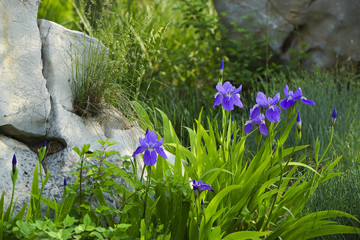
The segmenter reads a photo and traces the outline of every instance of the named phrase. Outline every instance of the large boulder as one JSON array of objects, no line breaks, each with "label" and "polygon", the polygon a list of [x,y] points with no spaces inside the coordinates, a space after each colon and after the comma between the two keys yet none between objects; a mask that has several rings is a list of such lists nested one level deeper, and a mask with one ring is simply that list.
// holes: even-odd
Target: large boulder
[{"label": "large boulder", "polygon": [[[224,12],[228,14],[222,19],[227,26],[231,28],[231,22],[237,23],[239,27],[249,27],[254,21],[258,23],[254,29],[248,29],[262,36],[268,35],[271,48],[286,62],[289,62],[292,56],[290,49],[309,54],[309,59],[303,59],[303,63],[305,67],[310,67],[313,63],[323,68],[329,68],[345,61],[360,61],[360,28],[356,27],[360,19],[360,1],[354,0],[345,0],[341,1],[333,0],[273,0],[269,1],[265,0],[255,0],[251,1],[243,0],[214,0],[215,7],[219,13]],[[234,32],[231,37],[238,37]]]},{"label": "large boulder", "polygon": [[0,132],[11,136],[22,141],[31,142],[33,139],[46,134],[46,125],[50,110],[50,96],[46,87],[46,81],[42,73],[41,42],[39,32],[36,21],[39,1],[35,0],[22,1],[18,0],[2,0],[0,3],[0,101]]}]

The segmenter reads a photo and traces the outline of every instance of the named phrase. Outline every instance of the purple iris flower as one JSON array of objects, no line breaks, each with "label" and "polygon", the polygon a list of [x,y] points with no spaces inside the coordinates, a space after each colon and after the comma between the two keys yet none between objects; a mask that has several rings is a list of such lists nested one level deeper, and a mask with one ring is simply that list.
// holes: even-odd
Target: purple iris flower
[{"label": "purple iris flower", "polygon": [[132,156],[135,157],[135,155],[145,152],[143,156],[144,160],[144,163],[149,166],[150,166],[154,165],[157,161],[157,156],[158,154],[165,159],[167,159],[167,157],[164,151],[162,146],[164,139],[162,138],[158,141],[156,133],[152,131],[147,130],[144,139],[140,138],[139,139],[140,145],[135,151]]},{"label": "purple iris flower", "polygon": [[256,105],[251,109],[250,110],[250,115],[249,120],[245,123],[245,127],[244,131],[246,135],[247,134],[252,130],[254,124],[259,126],[259,129],[262,134],[266,136],[268,135],[268,130],[265,123],[265,115],[260,113],[260,108]]},{"label": "purple iris flower", "polygon": [[65,176],[64,180],[64,184],[63,184],[65,188],[67,185],[67,180]]},{"label": "purple iris flower", "polygon": [[294,93],[293,91],[289,91],[289,88],[287,84],[284,89],[284,93],[286,97],[286,98],[281,100],[279,104],[283,109],[289,108],[290,107],[294,105],[296,101],[300,100],[304,103],[310,105],[315,105],[315,102],[306,98],[307,97],[302,96],[302,92],[300,86]]},{"label": "purple iris flower", "polygon": [[213,104],[213,108],[218,105],[222,103],[222,107],[227,111],[231,111],[234,109],[234,105],[235,105],[241,108],[243,107],[243,105],[240,99],[240,95],[239,93],[241,92],[242,86],[236,89],[231,83],[227,81],[223,85],[220,83],[217,84],[216,88],[219,92],[215,95],[215,99]]},{"label": "purple iris flower", "polygon": [[197,181],[194,179],[192,180],[193,184],[193,190],[196,191],[201,192],[206,190],[214,192],[214,189],[211,187],[212,186],[206,183],[204,183],[200,180],[201,181]]},{"label": "purple iris flower", "polygon": [[281,111],[279,107],[275,106],[279,101],[280,97],[280,94],[278,93],[272,98],[268,97],[268,99],[265,94],[261,92],[258,92],[256,100],[257,104],[262,107],[266,108],[266,118],[271,122],[275,123],[279,121],[280,119],[280,117]]}]

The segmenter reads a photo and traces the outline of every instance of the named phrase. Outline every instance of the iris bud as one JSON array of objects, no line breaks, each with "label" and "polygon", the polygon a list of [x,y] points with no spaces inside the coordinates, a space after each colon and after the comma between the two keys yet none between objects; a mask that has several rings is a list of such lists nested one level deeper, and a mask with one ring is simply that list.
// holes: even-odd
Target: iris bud
[{"label": "iris bud", "polygon": [[300,131],[301,133],[302,123],[300,116],[300,113],[298,111],[297,120],[296,118],[297,123],[297,127],[299,133]]},{"label": "iris bud", "polygon": [[336,121],[337,115],[336,107],[335,107],[332,114],[332,125],[334,126]]},{"label": "iris bud", "polygon": [[17,161],[15,153],[13,156],[12,163],[12,171],[14,175],[16,171],[16,167]]},{"label": "iris bud", "polygon": [[223,76],[224,66],[224,62],[222,59],[220,67],[220,76],[222,77]]}]

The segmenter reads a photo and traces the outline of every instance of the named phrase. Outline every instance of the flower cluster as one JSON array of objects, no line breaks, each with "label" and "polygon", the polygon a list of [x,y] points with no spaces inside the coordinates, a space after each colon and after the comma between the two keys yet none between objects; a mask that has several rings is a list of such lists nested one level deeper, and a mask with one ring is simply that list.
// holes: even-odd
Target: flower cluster
[{"label": "flower cluster", "polygon": [[[268,129],[266,125],[266,120],[273,123],[276,123],[280,121],[281,113],[281,109],[277,106],[278,102],[282,109],[286,109],[291,107],[295,105],[297,101],[301,101],[308,105],[315,105],[314,101],[310,100],[303,96],[301,88],[299,88],[294,92],[289,90],[288,85],[285,85],[284,92],[285,98],[280,101],[280,93],[276,93],[273,98],[267,96],[262,92],[257,92],[256,103],[257,103],[254,107],[250,109],[250,113],[249,120],[245,124],[244,132],[247,134],[252,130],[254,125],[258,127],[259,131],[264,135],[268,136]],[[236,88],[228,81],[223,84],[219,83],[216,86],[217,91],[213,105],[213,108],[218,105],[222,104],[223,109],[227,111],[232,111],[234,108],[234,106],[243,107],[243,105],[240,99],[240,94],[242,87]],[[297,119],[299,132],[301,130],[301,123],[300,114],[298,113]],[[220,66],[221,76],[224,69],[223,61]],[[333,116],[333,125],[336,119],[336,109],[335,111],[335,117]],[[261,108],[265,109],[265,115],[261,112]]]},{"label": "flower cluster", "polygon": [[144,139],[140,138],[139,139],[140,146],[136,149],[132,156],[135,157],[136,155],[144,152],[143,156],[145,165],[151,166],[155,164],[157,162],[157,158],[158,154],[165,159],[167,159],[167,157],[162,146],[164,139],[162,138],[158,141],[156,133],[147,129]]}]

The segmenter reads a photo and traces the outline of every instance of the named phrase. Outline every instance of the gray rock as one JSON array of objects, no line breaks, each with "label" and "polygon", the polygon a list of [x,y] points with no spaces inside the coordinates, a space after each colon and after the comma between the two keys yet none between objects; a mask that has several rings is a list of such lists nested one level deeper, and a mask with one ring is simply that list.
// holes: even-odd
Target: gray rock
[{"label": "gray rock", "polygon": [[22,1],[18,0],[7,1],[0,1],[0,92],[0,131],[23,141],[31,142],[32,139],[40,136],[44,136],[46,132],[46,123],[50,110],[50,96],[45,85],[46,81],[42,74],[41,43],[39,32],[36,22],[37,12],[39,1],[35,0]]},{"label": "gray rock", "polygon": [[[339,63],[344,63],[347,61],[360,61],[360,28],[356,27],[360,19],[360,2],[356,0],[345,0],[341,1],[333,0],[291,0],[287,1],[277,0],[265,1],[267,0],[255,0],[251,1],[241,0],[213,0],[218,13],[225,12],[229,14],[222,19],[229,28],[231,22],[237,23],[239,27],[247,27],[254,21],[259,22],[255,29],[248,29],[255,32],[260,36],[265,36],[267,28],[270,43],[270,47],[283,59],[285,63],[289,62],[292,56],[290,49],[294,49],[299,52],[303,51],[310,55],[309,59],[305,59],[303,63],[305,67],[310,67],[313,63],[323,68],[333,67]],[[243,17],[251,14],[251,17],[243,18]],[[231,37],[238,37],[234,33]],[[302,45],[306,47],[303,50]]]}]

